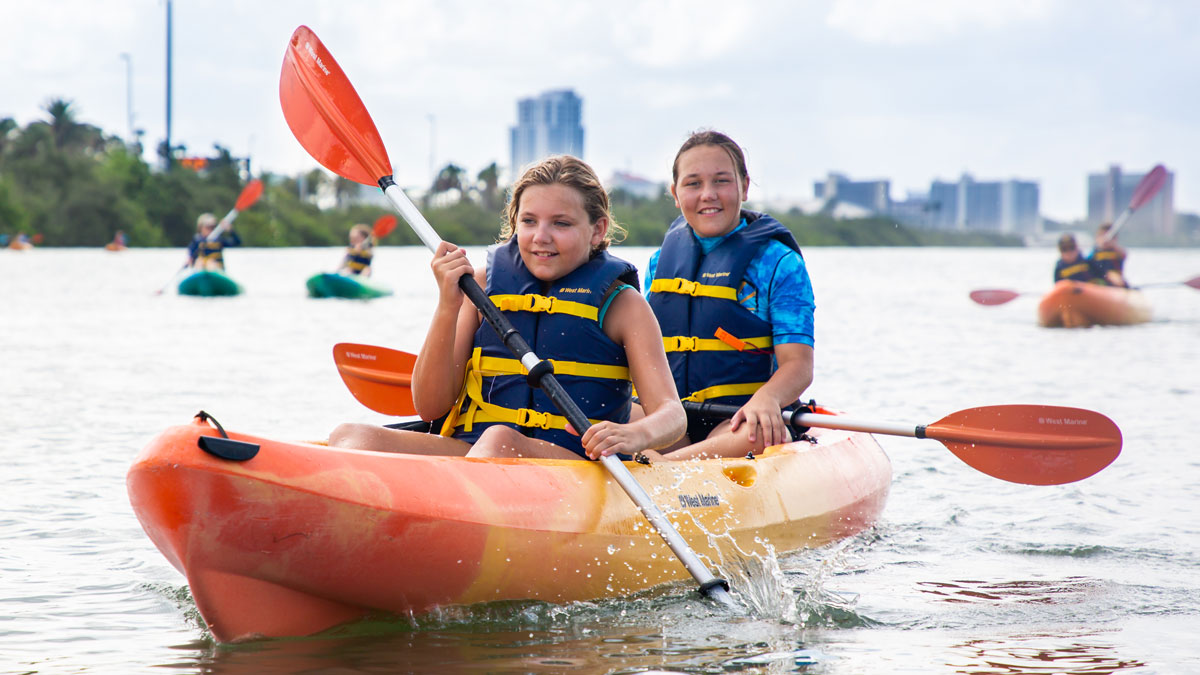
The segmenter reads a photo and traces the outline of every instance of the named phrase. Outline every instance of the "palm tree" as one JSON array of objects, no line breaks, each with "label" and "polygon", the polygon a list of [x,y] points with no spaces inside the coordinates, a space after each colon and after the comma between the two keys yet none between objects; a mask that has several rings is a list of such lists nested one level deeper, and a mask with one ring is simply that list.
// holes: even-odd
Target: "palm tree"
[{"label": "palm tree", "polygon": [[477,180],[484,184],[483,198],[485,207],[490,210],[497,208],[499,169],[496,163],[493,162],[478,173]]},{"label": "palm tree", "polygon": [[0,161],[2,161],[8,147],[8,142],[10,133],[17,129],[17,124],[13,118],[9,117],[0,119]]}]

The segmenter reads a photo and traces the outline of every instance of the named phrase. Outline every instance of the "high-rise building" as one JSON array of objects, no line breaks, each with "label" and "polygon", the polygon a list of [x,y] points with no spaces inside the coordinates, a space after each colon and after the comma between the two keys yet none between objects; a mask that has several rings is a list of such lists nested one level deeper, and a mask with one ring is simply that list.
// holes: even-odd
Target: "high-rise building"
[{"label": "high-rise building", "polygon": [[841,174],[830,172],[826,180],[814,182],[814,194],[817,199],[834,200],[840,203],[850,203],[881,215],[885,215],[891,212],[890,181],[884,180],[862,181],[853,181]]},{"label": "high-rise building", "polygon": [[566,154],[583,159],[584,130],[582,124],[582,99],[569,89],[547,91],[536,97],[520,99],[517,104],[517,124],[510,128],[510,152],[512,175],[518,177],[524,167],[549,155]]},{"label": "high-rise building", "polygon": [[935,229],[991,231],[1008,234],[1034,234],[1041,230],[1041,220],[1039,214],[1040,191],[1037,182],[1015,180],[988,182],[975,181],[970,175],[965,174],[955,183],[935,181],[931,184],[927,207],[930,226]]},{"label": "high-rise building", "polygon": [[[1129,206],[1134,190],[1146,174],[1123,174],[1119,165],[1112,165],[1106,173],[1087,175],[1087,222],[1093,228],[1104,222],[1111,222]],[[1133,232],[1154,236],[1170,237],[1174,235],[1176,216],[1173,200],[1174,173],[1168,170],[1166,180],[1157,195],[1133,213],[1121,231],[1127,233]]]}]

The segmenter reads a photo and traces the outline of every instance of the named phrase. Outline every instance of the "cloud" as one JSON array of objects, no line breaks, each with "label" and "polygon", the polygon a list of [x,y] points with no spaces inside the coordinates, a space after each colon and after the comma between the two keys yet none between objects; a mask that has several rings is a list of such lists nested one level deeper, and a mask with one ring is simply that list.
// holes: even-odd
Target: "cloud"
[{"label": "cloud", "polygon": [[835,0],[826,18],[827,26],[842,31],[862,42],[898,45],[928,43],[980,28],[990,30],[1006,28],[1013,24],[1040,21],[1053,14],[1057,0],[909,0],[902,2],[887,0]]}]

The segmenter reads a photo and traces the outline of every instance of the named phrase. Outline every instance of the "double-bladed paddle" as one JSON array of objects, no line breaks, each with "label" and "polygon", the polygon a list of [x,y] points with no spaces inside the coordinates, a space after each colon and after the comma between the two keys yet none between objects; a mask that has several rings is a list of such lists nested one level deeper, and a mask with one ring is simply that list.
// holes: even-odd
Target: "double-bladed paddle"
[{"label": "double-bladed paddle", "polygon": [[[861,420],[841,415],[783,412],[789,424],[937,440],[968,465],[988,475],[1010,482],[1034,485],[1066,484],[1090,477],[1112,463],[1120,453],[1122,438],[1119,428],[1106,416],[1086,409],[1040,405],[997,405],[960,410],[930,424],[912,425]],[[334,346],[334,360],[345,384],[358,401],[374,411],[390,415],[413,415],[410,385],[415,355],[379,346],[343,343]],[[684,407],[708,415],[729,418],[739,409],[736,405],[684,402]]]},{"label": "double-bladed paddle", "polygon": [[376,244],[384,237],[391,233],[396,227],[398,223],[396,216],[390,214],[386,214],[379,217],[373,225],[372,232]]},{"label": "double-bladed paddle", "polygon": [[[1002,289],[980,289],[970,292],[970,298],[981,305],[997,305],[1004,304],[1018,297],[1028,295],[1040,295],[1044,293],[1024,292]],[[1136,286],[1131,290],[1138,290],[1152,288],[1186,286],[1200,291],[1200,275],[1184,281],[1174,282],[1157,282]]]},{"label": "double-bladed paddle", "polygon": [[[293,33],[284,56],[280,84],[280,97],[286,121],[299,142],[324,167],[348,180],[379,186],[421,240],[433,252],[442,240],[395,182],[386,149],[371,118],[348,78],[325,46],[310,29],[302,25]],[[530,373],[528,381],[542,389],[580,435],[590,428],[590,422],[554,377],[550,363],[539,358],[470,274],[459,278],[460,288]],[[622,487],[699,584],[702,593],[732,607],[726,582],[713,575],[617,457],[609,455],[600,460],[613,479]]]}]

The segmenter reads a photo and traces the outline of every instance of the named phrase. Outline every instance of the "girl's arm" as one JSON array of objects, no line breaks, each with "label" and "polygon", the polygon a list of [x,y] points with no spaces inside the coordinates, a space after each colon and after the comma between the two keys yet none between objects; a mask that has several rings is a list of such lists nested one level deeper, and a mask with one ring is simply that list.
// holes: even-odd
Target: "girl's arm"
[{"label": "girl's arm", "polygon": [[588,456],[594,459],[613,453],[632,454],[643,450],[667,447],[684,434],[686,426],[686,416],[680,403],[662,343],[661,331],[652,311],[643,297],[635,291],[627,289],[614,298],[606,314],[604,331],[611,339],[624,346],[629,363],[630,373],[646,417],[624,424],[601,422],[591,427],[581,438]]},{"label": "girl's arm", "polygon": [[781,409],[795,402],[811,384],[813,377],[814,351],[810,345],[799,343],[785,343],[773,346],[778,368],[770,378],[731,418],[732,431],[738,430],[742,424],[749,424],[749,440],[759,449],[792,440],[781,414]]},{"label": "girl's arm", "polygon": [[442,242],[435,253],[431,266],[439,288],[439,300],[423,345],[415,364],[412,382],[413,402],[418,414],[425,420],[433,420],[449,411],[457,399],[461,389],[466,363],[469,358],[480,319],[475,308],[458,287],[458,279],[465,274],[474,274],[481,287],[486,287],[485,273],[474,271],[463,250],[447,242]]}]

